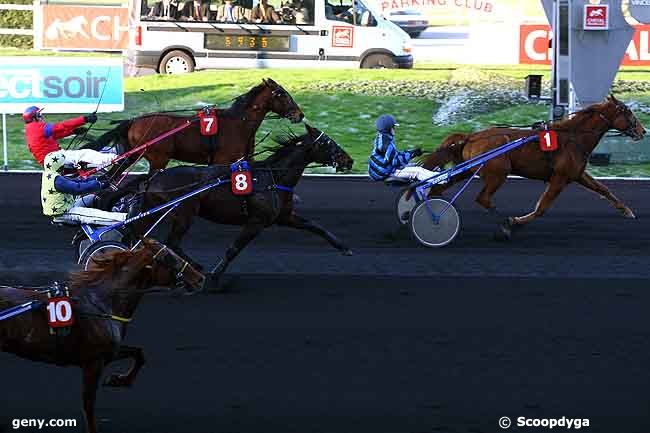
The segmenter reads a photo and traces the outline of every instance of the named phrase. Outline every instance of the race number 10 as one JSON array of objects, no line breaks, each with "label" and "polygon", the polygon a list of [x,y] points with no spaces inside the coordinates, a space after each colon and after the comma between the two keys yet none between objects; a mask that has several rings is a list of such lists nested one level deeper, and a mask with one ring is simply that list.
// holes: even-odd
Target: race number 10
[{"label": "race number 10", "polygon": [[74,318],[72,306],[69,297],[57,297],[55,298],[48,298],[47,313],[49,326],[53,328],[59,328],[72,326],[74,323]]}]

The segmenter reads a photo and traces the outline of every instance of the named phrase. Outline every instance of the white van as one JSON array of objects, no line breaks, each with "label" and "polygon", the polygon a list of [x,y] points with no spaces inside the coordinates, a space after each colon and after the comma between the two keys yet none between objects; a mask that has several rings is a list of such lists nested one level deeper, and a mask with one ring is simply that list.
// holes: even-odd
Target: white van
[{"label": "white van", "polygon": [[289,0],[284,4],[279,0],[261,0],[256,6],[251,3],[255,0],[236,0],[234,5],[228,0],[190,0],[186,4],[175,0],[162,0],[149,4],[144,0],[133,0],[132,9],[135,26],[128,55],[134,66],[154,69],[160,73],[175,74],[201,69],[309,67],[370,68],[412,68],[411,39],[404,31],[369,7],[366,0],[337,0],[338,6],[326,0]]}]

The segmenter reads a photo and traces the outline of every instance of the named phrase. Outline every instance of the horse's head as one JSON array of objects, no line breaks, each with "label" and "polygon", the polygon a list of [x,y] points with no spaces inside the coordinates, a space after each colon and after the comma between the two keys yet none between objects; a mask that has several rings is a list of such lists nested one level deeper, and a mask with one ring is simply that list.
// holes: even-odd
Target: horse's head
[{"label": "horse's head", "polygon": [[285,89],[280,85],[271,79],[264,79],[263,82],[266,88],[265,95],[267,95],[269,107],[271,111],[280,116],[288,119],[293,123],[298,123],[302,121],[304,117],[304,114],[299,106]]},{"label": "horse's head", "polygon": [[143,289],[154,286],[171,287],[180,279],[188,286],[194,288],[199,288],[203,285],[204,276],[186,261],[165,245],[151,238],[145,238],[141,246],[133,251],[121,251],[109,253],[91,260],[87,271],[71,274],[74,286],[93,285],[110,280],[110,285],[115,288],[126,288]]},{"label": "horse's head", "polygon": [[607,120],[609,122],[610,128],[620,131],[625,135],[631,137],[635,142],[643,138],[646,132],[645,128],[631,110],[622,102],[618,100],[611,94],[607,99],[604,105],[605,109],[603,115]]},{"label": "horse's head", "polygon": [[307,132],[302,145],[310,147],[310,155],[314,162],[331,166],[335,168],[337,172],[342,171],[347,171],[351,169],[353,164],[353,159],[332,139],[328,135],[316,128],[310,126],[309,124],[305,123],[305,128]]},{"label": "horse's head", "polygon": [[187,286],[196,289],[201,288],[205,278],[203,274],[194,268],[185,260],[165,245],[151,238],[143,239],[143,246],[136,251],[135,254],[149,273],[149,284],[153,286],[172,287],[177,281],[181,281]]}]

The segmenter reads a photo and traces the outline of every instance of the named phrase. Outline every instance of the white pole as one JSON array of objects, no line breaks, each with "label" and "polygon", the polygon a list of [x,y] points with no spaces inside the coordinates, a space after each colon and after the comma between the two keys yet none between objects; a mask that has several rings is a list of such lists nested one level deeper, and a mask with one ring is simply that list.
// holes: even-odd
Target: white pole
[{"label": "white pole", "polygon": [[8,160],[7,139],[6,114],[3,111],[2,116],[2,125],[3,145],[4,167],[4,171],[8,171]]}]

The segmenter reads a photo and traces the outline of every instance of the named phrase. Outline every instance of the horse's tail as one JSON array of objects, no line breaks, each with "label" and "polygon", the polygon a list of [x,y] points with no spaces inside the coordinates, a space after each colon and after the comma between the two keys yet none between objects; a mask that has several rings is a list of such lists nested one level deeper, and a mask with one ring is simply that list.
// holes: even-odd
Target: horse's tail
[{"label": "horse's tail", "polygon": [[128,142],[128,131],[132,121],[131,119],[125,119],[127,120],[112,121],[111,124],[118,124],[114,128],[106,132],[92,141],[81,147],[83,149],[90,149],[98,151],[105,147],[113,145],[121,145],[122,147],[118,153],[122,153],[125,149],[124,147]]},{"label": "horse's tail", "polygon": [[430,169],[437,167],[444,167],[447,163],[452,162],[456,164],[462,162],[462,152],[465,145],[468,141],[471,134],[461,133],[453,133],[446,137],[437,150],[431,153],[423,162],[423,167]]}]

